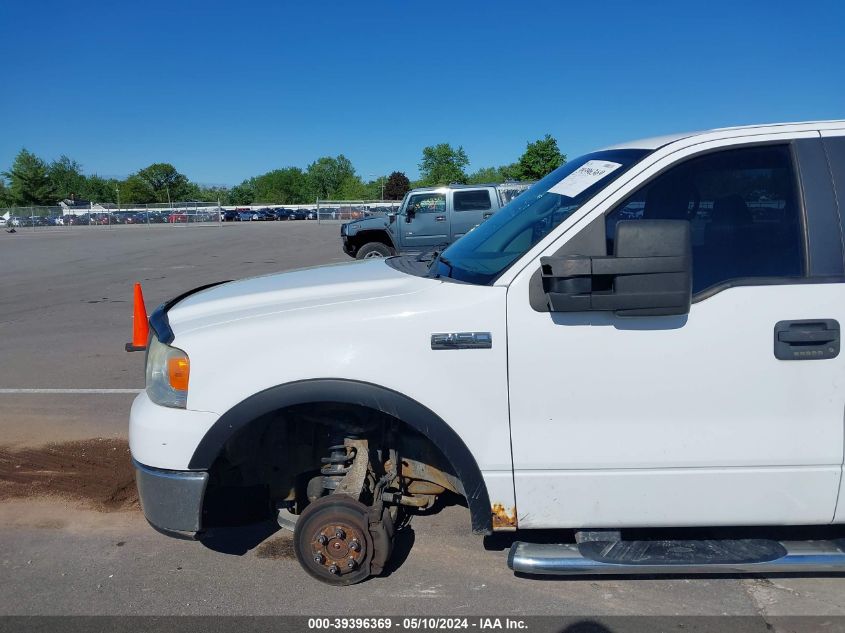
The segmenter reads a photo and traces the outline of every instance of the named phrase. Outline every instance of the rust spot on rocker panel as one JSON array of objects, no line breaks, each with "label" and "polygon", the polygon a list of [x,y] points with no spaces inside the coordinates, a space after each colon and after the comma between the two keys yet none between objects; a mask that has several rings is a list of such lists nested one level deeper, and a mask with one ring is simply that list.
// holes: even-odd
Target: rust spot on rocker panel
[{"label": "rust spot on rocker panel", "polygon": [[495,503],[492,507],[492,526],[494,530],[515,530],[518,526],[516,506],[509,510],[503,505],[499,503]]}]

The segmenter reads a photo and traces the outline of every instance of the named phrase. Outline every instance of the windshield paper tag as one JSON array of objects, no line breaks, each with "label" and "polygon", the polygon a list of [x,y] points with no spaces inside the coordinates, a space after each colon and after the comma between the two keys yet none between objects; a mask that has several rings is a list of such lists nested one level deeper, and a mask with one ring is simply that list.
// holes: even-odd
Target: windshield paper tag
[{"label": "windshield paper tag", "polygon": [[621,164],[609,161],[595,160],[590,160],[548,190],[549,192],[573,198],[621,166]]}]

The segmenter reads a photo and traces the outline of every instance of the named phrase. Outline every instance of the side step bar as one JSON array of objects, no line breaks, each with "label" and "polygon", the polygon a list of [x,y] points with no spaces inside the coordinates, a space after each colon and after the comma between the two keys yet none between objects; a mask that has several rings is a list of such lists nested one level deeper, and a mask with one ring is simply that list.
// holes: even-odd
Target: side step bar
[{"label": "side step bar", "polygon": [[845,539],[831,540],[795,541],[738,540],[734,541],[623,541],[574,544],[541,544],[518,542],[512,544],[508,557],[508,566],[515,572],[540,575],[640,575],[663,574],[683,575],[702,574],[733,574],[845,572]]}]

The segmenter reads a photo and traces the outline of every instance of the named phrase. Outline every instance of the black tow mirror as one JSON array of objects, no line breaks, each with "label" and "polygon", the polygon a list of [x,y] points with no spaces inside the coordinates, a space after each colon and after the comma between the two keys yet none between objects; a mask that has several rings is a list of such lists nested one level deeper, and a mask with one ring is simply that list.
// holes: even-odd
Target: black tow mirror
[{"label": "black tow mirror", "polygon": [[618,222],[613,256],[598,257],[586,256],[541,257],[543,289],[551,312],[612,311],[621,316],[650,316],[687,314],[690,308],[692,285],[692,253],[689,221],[682,220],[634,220]]},{"label": "black tow mirror", "polygon": [[408,224],[409,223],[413,220],[416,214],[414,210],[409,207],[405,212],[405,220]]}]

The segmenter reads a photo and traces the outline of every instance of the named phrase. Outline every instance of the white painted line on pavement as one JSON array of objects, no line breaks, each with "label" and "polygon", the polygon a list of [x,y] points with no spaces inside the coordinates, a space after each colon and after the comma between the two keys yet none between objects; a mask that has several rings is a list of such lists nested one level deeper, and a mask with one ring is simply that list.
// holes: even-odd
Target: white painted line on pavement
[{"label": "white painted line on pavement", "polygon": [[37,394],[139,394],[144,389],[105,389],[89,388],[73,389],[51,388],[36,388],[32,389],[16,388],[0,388],[0,395]]}]

